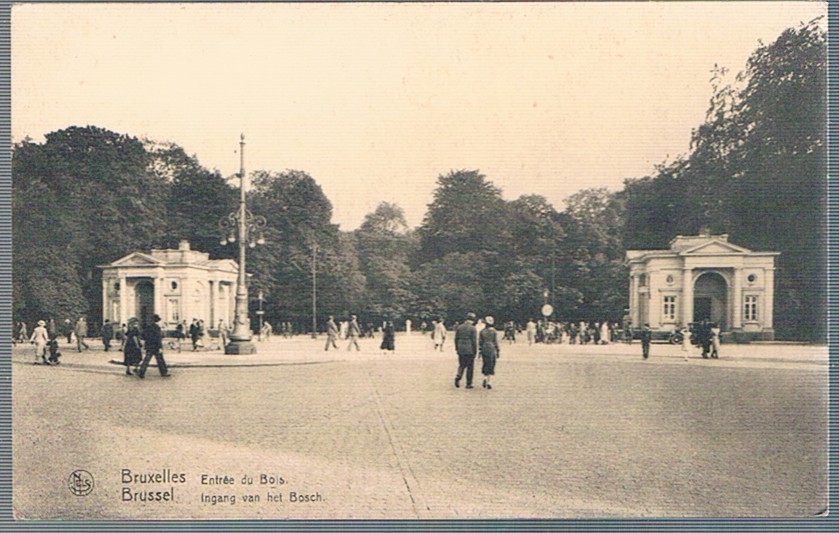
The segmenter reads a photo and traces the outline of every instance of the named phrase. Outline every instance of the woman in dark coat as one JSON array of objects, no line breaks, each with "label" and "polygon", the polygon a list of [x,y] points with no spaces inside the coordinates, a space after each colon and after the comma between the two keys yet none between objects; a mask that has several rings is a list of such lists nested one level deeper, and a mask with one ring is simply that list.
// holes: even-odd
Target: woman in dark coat
[{"label": "woman in dark coat", "polygon": [[392,321],[387,321],[383,329],[383,337],[382,342],[380,348],[384,351],[395,351],[395,329]]},{"label": "woman in dark coat", "polygon": [[497,333],[493,326],[495,319],[491,316],[487,316],[484,321],[486,326],[479,334],[479,352],[482,359],[482,373],[484,376],[482,387],[489,389],[493,389],[490,382],[492,374],[493,376],[497,358],[501,355],[497,338]]},{"label": "woman in dark coat", "polygon": [[124,364],[126,367],[126,375],[132,375],[131,367],[139,365],[142,359],[142,354],[140,338],[141,334],[139,327],[139,322],[134,318],[129,320],[127,330],[125,334],[125,340],[123,349],[124,355]]}]

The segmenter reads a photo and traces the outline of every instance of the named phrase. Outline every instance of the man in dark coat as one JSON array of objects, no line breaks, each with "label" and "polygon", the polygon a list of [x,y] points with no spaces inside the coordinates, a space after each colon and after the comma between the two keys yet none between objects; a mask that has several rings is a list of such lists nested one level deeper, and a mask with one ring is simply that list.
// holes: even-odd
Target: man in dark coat
[{"label": "man in dark coat", "polygon": [[643,359],[648,359],[649,355],[651,340],[651,330],[648,324],[644,324],[643,328],[640,333],[640,337],[642,348]]},{"label": "man in dark coat", "polygon": [[702,351],[702,357],[707,359],[711,351],[711,346],[712,342],[711,337],[710,324],[707,319],[703,319],[698,326],[698,336]]},{"label": "man in dark coat", "polygon": [[114,331],[113,326],[109,319],[105,319],[104,323],[101,328],[101,335],[105,351],[109,351],[110,345],[113,339],[114,335]]},{"label": "man in dark coat", "polygon": [[456,377],[454,381],[455,387],[459,387],[465,369],[466,372],[466,389],[473,388],[474,361],[478,348],[478,335],[474,323],[476,316],[474,313],[468,313],[464,322],[456,328],[454,343],[459,360],[459,364]]},{"label": "man in dark coat", "polygon": [[162,353],[162,331],[158,323],[161,319],[156,313],[153,317],[153,322],[145,327],[142,334],[143,341],[145,346],[146,354],[137,372],[138,377],[143,378],[152,357],[154,356],[161,376],[166,378],[170,375]]},{"label": "man in dark coat", "polygon": [[201,333],[199,324],[198,319],[193,319],[193,321],[189,328],[189,332],[193,347],[193,351],[197,351],[198,347],[198,342],[200,338]]}]

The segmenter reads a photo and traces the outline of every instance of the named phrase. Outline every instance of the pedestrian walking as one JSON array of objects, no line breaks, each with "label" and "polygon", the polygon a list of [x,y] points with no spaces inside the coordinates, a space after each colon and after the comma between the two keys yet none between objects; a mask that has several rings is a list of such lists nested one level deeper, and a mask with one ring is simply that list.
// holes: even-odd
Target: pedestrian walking
[{"label": "pedestrian walking", "polygon": [[388,351],[393,352],[395,349],[395,329],[394,325],[392,321],[388,320],[385,324],[383,331],[383,335],[382,342],[380,347],[383,352],[387,352]]},{"label": "pedestrian walking", "polygon": [[223,319],[219,319],[218,328],[218,333],[220,342],[220,346],[223,351],[228,343],[229,330],[226,324]]},{"label": "pedestrian walking", "polygon": [[352,346],[356,347],[357,351],[361,351],[358,342],[358,338],[361,332],[358,324],[356,315],[352,315],[350,322],[347,328],[347,337],[349,341],[347,348],[348,351],[350,351]]},{"label": "pedestrian walking", "polygon": [[455,387],[460,387],[460,383],[464,372],[466,373],[466,388],[469,389],[473,388],[474,360],[478,350],[477,342],[478,340],[477,330],[474,324],[476,314],[469,312],[462,324],[456,328],[454,341],[459,363],[457,373],[454,382]]},{"label": "pedestrian walking", "polygon": [[610,330],[608,321],[603,321],[600,326],[600,340],[601,344],[609,344],[611,339],[610,338]]},{"label": "pedestrian walking", "polygon": [[198,324],[198,330],[199,336],[197,344],[198,348],[209,348],[210,344],[208,340],[208,330],[203,319],[199,319]]},{"label": "pedestrian walking", "polygon": [[122,351],[124,345],[126,326],[125,324],[121,324],[114,322],[115,326],[114,327],[114,339],[119,342],[119,350]]},{"label": "pedestrian walking", "polygon": [[18,325],[17,334],[17,338],[19,343],[25,343],[29,341],[28,329],[26,323],[21,320]]},{"label": "pedestrian walking", "polygon": [[114,332],[113,325],[109,319],[105,319],[100,331],[104,347],[104,351],[109,351],[110,346],[114,336]]},{"label": "pedestrian walking", "polygon": [[73,331],[74,329],[73,324],[70,318],[66,318],[62,326],[61,334],[67,338],[67,344],[72,344]]},{"label": "pedestrian walking", "polygon": [[339,335],[339,331],[337,326],[334,321],[334,317],[329,314],[327,322],[327,338],[325,347],[325,351],[329,351],[330,345],[335,349],[339,349],[338,348],[336,341]]},{"label": "pedestrian walking", "polygon": [[712,342],[709,322],[706,320],[702,320],[697,327],[697,337],[702,350],[702,358],[705,359],[709,358]]},{"label": "pedestrian walking", "polygon": [[36,327],[34,329],[31,337],[28,341],[35,345],[35,359],[34,364],[38,364],[42,360],[44,364],[48,364],[47,359],[47,354],[49,338],[45,320],[39,320]]},{"label": "pedestrian walking", "polygon": [[168,377],[171,375],[168,370],[162,351],[162,331],[158,323],[161,319],[156,313],[153,317],[153,322],[145,327],[142,333],[142,338],[145,348],[146,354],[141,363],[137,373],[137,377],[144,378],[149,363],[152,357],[155,358],[161,377]]},{"label": "pedestrian walking", "polygon": [[265,321],[263,324],[261,331],[263,340],[270,340],[270,338],[272,334],[273,328],[269,321]]},{"label": "pedestrian walking", "polygon": [[442,353],[445,340],[446,340],[447,332],[444,320],[441,317],[434,321],[434,329],[432,335],[434,342],[434,346],[435,350],[439,349]]},{"label": "pedestrian walking", "polygon": [[175,328],[175,347],[180,354],[182,348],[182,344],[186,337],[186,331],[187,329],[185,321],[179,321]]},{"label": "pedestrian walking", "polygon": [[77,346],[79,352],[89,349],[89,345],[84,341],[88,333],[88,326],[85,317],[80,317],[75,324],[73,332],[76,338],[76,342]]},{"label": "pedestrian walking", "polygon": [[684,360],[687,361],[689,349],[691,345],[691,332],[689,326],[685,326],[681,328],[680,332],[682,335],[682,349],[684,356]]},{"label": "pedestrian walking", "polygon": [[643,359],[648,359],[650,350],[651,338],[651,332],[649,324],[645,323],[641,331],[640,336],[641,343],[642,349]]},{"label": "pedestrian walking", "polygon": [[486,325],[479,335],[479,352],[482,359],[482,373],[484,377],[482,386],[487,389],[492,389],[491,378],[495,372],[496,361],[500,356],[500,348],[497,339],[497,333],[494,327],[494,317],[488,315],[484,320]]},{"label": "pedestrian walking", "polygon": [[711,356],[712,358],[717,359],[719,357],[721,329],[717,323],[713,323],[710,328],[712,345]]},{"label": "pedestrian walking", "polygon": [[197,318],[194,318],[189,328],[189,333],[192,344],[193,351],[197,351],[199,346],[200,334],[200,328],[199,323]]},{"label": "pedestrian walking", "polygon": [[134,367],[134,371],[138,372],[138,366],[142,360],[142,352],[141,333],[139,327],[139,321],[135,318],[129,319],[124,341],[123,346],[123,351],[125,370],[126,375],[132,375],[131,367]]},{"label": "pedestrian walking", "polygon": [[512,321],[508,321],[505,326],[503,340],[506,340],[508,343],[512,344],[516,343],[516,324]]},{"label": "pedestrian walking", "polygon": [[537,326],[532,318],[526,323],[526,334],[529,346],[532,345],[535,340],[537,332]]}]

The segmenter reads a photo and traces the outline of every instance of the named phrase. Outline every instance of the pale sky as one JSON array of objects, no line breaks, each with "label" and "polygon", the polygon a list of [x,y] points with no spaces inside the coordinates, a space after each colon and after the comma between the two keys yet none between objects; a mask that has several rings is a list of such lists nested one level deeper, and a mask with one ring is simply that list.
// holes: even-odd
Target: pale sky
[{"label": "pale sky", "polygon": [[771,44],[783,30],[826,13],[826,2],[599,3],[181,4],[18,4],[12,10],[12,134],[16,142],[28,135],[40,143],[45,133],[72,126],[94,125],[122,133],[180,145],[207,167],[227,176],[239,171],[239,135],[244,132],[246,170],[304,170],[314,177],[334,206],[333,220],[344,230],[355,229],[380,201],[395,202],[404,208],[409,226],[420,225],[439,176],[453,169],[478,169],[511,200],[523,194],[541,194],[562,211],[565,197],[589,186],[620,190],[625,178],[649,175],[655,165],[688,152],[691,130],[702,123],[711,93],[710,73],[716,63],[738,73],[760,41]]}]

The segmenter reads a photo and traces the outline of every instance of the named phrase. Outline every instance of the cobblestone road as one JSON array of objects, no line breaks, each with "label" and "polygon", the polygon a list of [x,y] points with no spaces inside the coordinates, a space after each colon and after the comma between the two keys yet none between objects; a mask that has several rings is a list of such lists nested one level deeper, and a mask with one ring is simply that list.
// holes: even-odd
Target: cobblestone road
[{"label": "cobblestone road", "polygon": [[[80,354],[63,345],[63,364],[57,367],[34,366],[31,346],[13,349],[14,423],[14,509],[19,518],[470,518],[517,517],[811,516],[824,510],[827,499],[827,350],[823,347],[768,344],[724,347],[722,360],[704,361],[694,352],[686,363],[678,347],[654,345],[651,360],[641,361],[640,346],[503,346],[493,390],[454,388],[455,354],[432,352],[428,337],[398,335],[396,354],[380,354],[377,340],[362,341],[362,352],[322,351],[323,339],[276,339],[260,344],[259,355],[230,357],[217,352],[167,352],[174,376],[164,380],[151,368],[145,380],[123,376],[123,368],[109,363],[113,354],[96,349]],[[72,471],[87,470],[96,481],[92,493],[78,497],[68,489]],[[171,491],[173,501],[133,501],[158,496]],[[170,479],[183,472],[185,483]]]}]

